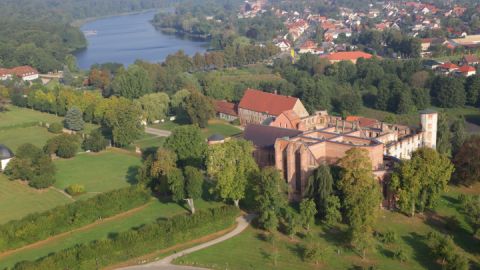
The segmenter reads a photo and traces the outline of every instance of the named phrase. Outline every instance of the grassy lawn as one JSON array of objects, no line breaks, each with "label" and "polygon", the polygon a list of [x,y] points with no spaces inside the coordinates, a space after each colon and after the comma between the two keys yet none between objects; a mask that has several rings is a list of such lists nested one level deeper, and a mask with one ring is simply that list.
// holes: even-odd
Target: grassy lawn
[{"label": "grassy lawn", "polygon": [[[276,243],[277,255],[277,264],[274,266],[273,245],[262,239],[262,231],[252,228],[248,229],[237,237],[211,247],[180,258],[176,262],[180,264],[193,265],[217,269],[341,269],[351,269],[355,266],[370,266],[374,265],[380,269],[398,270],[411,269],[439,269],[424,241],[424,236],[430,231],[438,231],[445,234],[452,234],[456,244],[472,261],[473,269],[480,269],[480,240],[472,238],[472,229],[467,224],[458,210],[459,206],[456,197],[461,193],[480,194],[480,184],[473,189],[450,187],[450,191],[444,194],[435,210],[412,218],[406,216],[400,213],[382,210],[376,228],[380,233],[392,229],[397,235],[398,241],[393,244],[384,244],[375,240],[375,249],[369,252],[364,260],[347,246],[344,239],[343,227],[331,229],[318,225],[312,229],[312,241],[322,247],[324,259],[319,265],[305,262],[301,260],[302,248],[305,241],[301,236],[291,239],[281,234]],[[461,221],[460,227],[451,232],[446,229],[445,219],[455,214]],[[408,261],[403,263],[393,258],[393,252],[401,248],[408,254]]]},{"label": "grassy lawn", "polygon": [[[127,216],[122,216],[121,218],[111,220],[88,229],[89,230],[75,232],[62,239],[57,239],[39,247],[23,250],[0,259],[0,269],[13,266],[16,263],[25,260],[34,260],[47,255],[50,253],[68,248],[80,243],[84,243],[99,239],[104,239],[112,234],[128,230],[128,229],[152,222],[160,218],[165,218],[176,214],[187,213],[186,209],[175,203],[163,203],[155,200],[144,208]],[[208,202],[197,199],[196,204],[196,209],[202,209],[220,206],[222,203],[214,202]]]},{"label": "grassy lawn", "polygon": [[31,126],[33,127],[5,129],[3,131],[0,127],[0,143],[5,145],[15,152],[17,148],[21,145],[25,143],[31,143],[39,147],[43,147],[48,139],[53,137],[56,135],[47,131],[47,129],[39,126]]},{"label": "grassy lawn", "polygon": [[[207,128],[202,129],[202,132],[206,138],[214,134],[220,134],[226,137],[230,137],[231,136],[236,135],[242,132],[239,128],[231,124],[226,121],[218,119],[213,119],[209,121]],[[175,128],[182,125],[175,122],[167,121],[167,122],[156,124],[151,125],[151,127],[171,131]]]},{"label": "grassy lawn", "polygon": [[141,164],[141,159],[133,155],[111,150],[109,150],[99,153],[82,153],[71,159],[58,159],[54,161],[57,169],[55,188],[64,189],[72,184],[80,184],[85,186],[87,192],[104,192],[128,186],[135,181],[135,176],[136,170]]},{"label": "grassy lawn", "polygon": [[145,133],[142,137],[135,141],[134,144],[139,147],[143,150],[150,148],[154,148],[161,147],[165,141],[166,138],[164,137],[158,137],[154,135],[148,134]]},{"label": "grassy lawn", "polygon": [[0,225],[8,221],[21,218],[31,213],[44,211],[53,208],[53,207],[71,202],[66,196],[56,191],[51,189],[40,191],[32,188],[25,184],[18,181],[10,181],[5,176],[0,173]]}]

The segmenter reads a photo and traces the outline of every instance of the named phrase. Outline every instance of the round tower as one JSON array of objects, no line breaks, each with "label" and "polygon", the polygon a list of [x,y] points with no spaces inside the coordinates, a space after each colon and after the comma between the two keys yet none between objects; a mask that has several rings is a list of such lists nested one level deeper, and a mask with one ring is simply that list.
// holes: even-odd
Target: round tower
[{"label": "round tower", "polygon": [[420,111],[421,124],[422,132],[424,132],[423,141],[423,146],[428,147],[434,149],[436,149],[437,139],[437,128],[438,116],[438,112],[428,109],[426,110]]}]

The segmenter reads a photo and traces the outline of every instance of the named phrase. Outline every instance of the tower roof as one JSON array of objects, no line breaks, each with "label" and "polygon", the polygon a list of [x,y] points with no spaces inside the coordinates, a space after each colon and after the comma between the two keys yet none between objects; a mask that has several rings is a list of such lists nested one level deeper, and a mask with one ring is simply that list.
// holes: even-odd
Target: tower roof
[{"label": "tower roof", "polygon": [[2,144],[0,144],[0,160],[3,160],[13,158],[14,154],[13,153],[9,148]]}]

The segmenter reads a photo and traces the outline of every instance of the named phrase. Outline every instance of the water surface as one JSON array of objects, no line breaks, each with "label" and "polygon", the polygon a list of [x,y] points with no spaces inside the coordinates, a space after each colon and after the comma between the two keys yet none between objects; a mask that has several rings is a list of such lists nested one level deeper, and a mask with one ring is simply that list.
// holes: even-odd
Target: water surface
[{"label": "water surface", "polygon": [[[164,60],[169,54],[173,54],[179,50],[184,50],[188,55],[192,55],[198,52],[205,52],[207,43],[188,39],[183,39],[174,35],[168,35],[156,30],[149,21],[153,19],[157,11],[150,11],[143,13],[111,17],[97,20],[88,23],[82,26],[81,30],[87,33],[88,47],[75,53],[79,67],[82,69],[89,69],[93,64],[98,63],[114,62],[121,63],[127,66],[138,59],[154,62],[159,62]],[[95,31],[97,34],[91,35],[90,31]]]}]

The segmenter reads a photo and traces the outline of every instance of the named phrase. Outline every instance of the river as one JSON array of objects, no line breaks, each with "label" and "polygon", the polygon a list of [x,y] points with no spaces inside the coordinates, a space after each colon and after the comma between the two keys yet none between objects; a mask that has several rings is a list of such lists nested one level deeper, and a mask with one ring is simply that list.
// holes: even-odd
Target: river
[{"label": "river", "polygon": [[160,31],[157,31],[149,21],[154,17],[157,11],[149,11],[142,13],[110,17],[88,22],[81,27],[82,31],[86,32],[91,31],[86,36],[88,43],[88,47],[75,53],[78,65],[82,69],[88,69],[94,64],[112,62],[121,63],[127,66],[133,63],[138,59],[153,62],[163,61],[168,55],[176,52],[182,50],[189,55],[193,55],[197,52],[206,52],[207,42],[194,41],[190,39],[183,39],[177,36],[164,34]]}]

